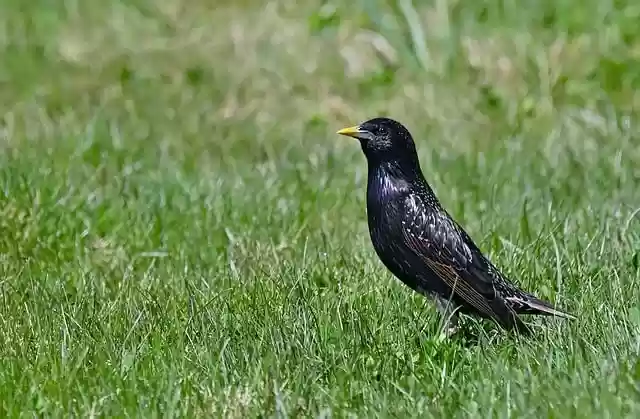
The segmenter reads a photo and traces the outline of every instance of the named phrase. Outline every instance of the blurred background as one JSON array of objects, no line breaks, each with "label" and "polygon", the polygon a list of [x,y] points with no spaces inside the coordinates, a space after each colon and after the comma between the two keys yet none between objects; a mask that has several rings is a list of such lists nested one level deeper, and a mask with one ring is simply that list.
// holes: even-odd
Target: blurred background
[{"label": "blurred background", "polygon": [[[0,310],[0,398],[7,417],[25,410],[47,414],[255,416],[262,411],[281,415],[425,415],[538,416],[556,412],[563,416],[636,415],[640,313],[638,306],[640,147],[637,118],[640,101],[640,5],[633,1],[573,0],[431,0],[285,1],[229,0],[33,1],[4,0],[0,8],[0,290],[4,301]],[[541,341],[520,347],[507,337],[498,337],[499,346],[465,348],[433,340],[439,321],[430,305],[398,284],[376,260],[368,238],[365,209],[366,163],[357,142],[333,134],[339,129],[382,114],[403,122],[415,136],[424,173],[447,209],[515,283],[580,315],[581,321],[569,327],[554,323]]]}]

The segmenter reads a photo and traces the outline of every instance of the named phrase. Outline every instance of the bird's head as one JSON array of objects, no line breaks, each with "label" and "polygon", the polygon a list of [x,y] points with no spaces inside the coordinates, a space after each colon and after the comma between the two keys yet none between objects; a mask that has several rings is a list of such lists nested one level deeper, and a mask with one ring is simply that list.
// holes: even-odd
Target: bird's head
[{"label": "bird's head", "polygon": [[415,146],[413,139],[407,128],[397,121],[387,118],[375,118],[352,127],[344,128],[336,133],[355,138],[359,140],[363,151],[369,160],[382,161],[403,159],[408,159],[412,160],[417,157]]}]

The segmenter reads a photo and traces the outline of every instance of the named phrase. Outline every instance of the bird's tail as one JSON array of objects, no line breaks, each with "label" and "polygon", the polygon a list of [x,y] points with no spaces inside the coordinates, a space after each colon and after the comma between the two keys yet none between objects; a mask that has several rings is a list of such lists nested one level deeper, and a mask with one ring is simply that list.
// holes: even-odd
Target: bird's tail
[{"label": "bird's tail", "polygon": [[519,306],[520,306],[518,312],[522,314],[534,314],[554,316],[566,319],[575,320],[576,317],[566,312],[559,310],[554,305],[527,293],[526,298],[514,297],[517,301],[513,301]]}]

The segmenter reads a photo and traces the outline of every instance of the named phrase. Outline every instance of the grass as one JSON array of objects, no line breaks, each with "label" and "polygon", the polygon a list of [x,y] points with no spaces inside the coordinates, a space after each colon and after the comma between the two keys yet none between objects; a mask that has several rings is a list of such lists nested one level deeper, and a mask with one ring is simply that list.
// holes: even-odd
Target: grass
[{"label": "grass", "polygon": [[[7,0],[0,7],[0,403],[2,416],[267,417],[637,417],[640,412],[640,237],[639,202],[640,10],[632,1],[604,2],[596,0],[440,2],[362,0],[345,6],[339,2],[217,1],[52,2]],[[438,340],[439,319],[430,303],[406,289],[381,266],[369,244],[364,204],[366,164],[357,144],[333,135],[336,129],[382,113],[403,121],[414,133],[425,173],[443,203],[499,267],[520,285],[578,315],[575,323],[538,319],[539,336],[526,341],[469,319],[466,326],[479,334],[478,342]]]}]

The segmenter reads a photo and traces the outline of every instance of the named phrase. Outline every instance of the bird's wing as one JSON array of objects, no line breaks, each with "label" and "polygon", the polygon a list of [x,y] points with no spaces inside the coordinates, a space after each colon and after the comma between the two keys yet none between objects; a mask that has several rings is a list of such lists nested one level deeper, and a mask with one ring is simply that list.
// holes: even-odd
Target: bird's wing
[{"label": "bird's wing", "polygon": [[480,253],[466,233],[449,217],[445,213],[438,210],[429,210],[420,196],[408,195],[405,200],[403,209],[404,215],[402,223],[402,238],[411,250],[443,281],[452,289],[454,293],[480,312],[489,317],[498,318],[502,316],[495,312],[497,307],[493,303],[496,298],[496,284],[490,272],[490,267],[488,262]]}]

